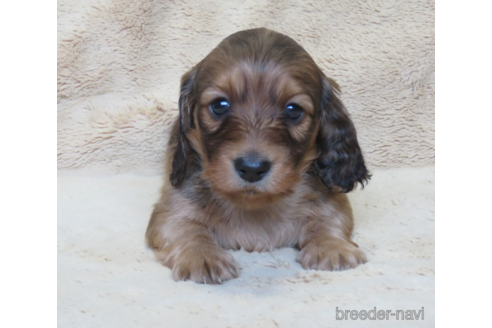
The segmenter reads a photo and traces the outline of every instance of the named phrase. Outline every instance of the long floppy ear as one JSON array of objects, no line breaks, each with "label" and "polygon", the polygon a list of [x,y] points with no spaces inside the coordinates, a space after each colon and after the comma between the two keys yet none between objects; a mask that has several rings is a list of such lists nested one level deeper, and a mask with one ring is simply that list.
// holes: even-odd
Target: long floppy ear
[{"label": "long floppy ear", "polygon": [[337,96],[339,93],[339,88],[335,81],[328,78],[322,74],[323,85],[322,104],[322,112],[320,122],[320,128],[317,137],[318,158],[314,162],[315,169],[320,178],[329,189],[344,192],[348,192],[354,189],[359,182],[363,186],[369,180],[371,176],[366,168],[361,150],[358,143],[355,128],[347,112],[342,103]]},{"label": "long floppy ear", "polygon": [[195,154],[186,135],[191,128],[194,128],[193,112],[196,102],[195,86],[194,85],[197,68],[195,67],[182,76],[181,81],[179,103],[179,118],[178,125],[174,128],[171,136],[174,147],[174,153],[172,163],[172,169],[170,177],[171,184],[174,186],[180,186],[185,179],[190,166],[194,160]]}]

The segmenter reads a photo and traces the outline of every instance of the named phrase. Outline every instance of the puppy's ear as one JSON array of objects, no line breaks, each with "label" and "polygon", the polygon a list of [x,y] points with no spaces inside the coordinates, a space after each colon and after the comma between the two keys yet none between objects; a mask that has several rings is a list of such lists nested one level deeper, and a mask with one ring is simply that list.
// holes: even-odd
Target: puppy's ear
[{"label": "puppy's ear", "polygon": [[363,186],[371,177],[365,165],[362,153],[357,140],[356,131],[347,111],[338,97],[339,92],[339,88],[335,81],[328,78],[322,74],[323,87],[322,102],[322,110],[320,122],[320,128],[317,137],[318,158],[314,162],[315,169],[320,178],[329,189],[344,192],[348,192],[354,189],[359,182]]},{"label": "puppy's ear", "polygon": [[190,129],[194,128],[193,112],[196,104],[195,81],[197,66],[192,69],[185,74],[184,74],[181,80],[179,103],[179,117],[178,124],[173,130],[171,143],[175,146],[172,164],[172,171],[170,177],[171,184],[174,186],[180,186],[185,179],[190,166],[196,155],[191,146],[189,141],[186,136]]}]

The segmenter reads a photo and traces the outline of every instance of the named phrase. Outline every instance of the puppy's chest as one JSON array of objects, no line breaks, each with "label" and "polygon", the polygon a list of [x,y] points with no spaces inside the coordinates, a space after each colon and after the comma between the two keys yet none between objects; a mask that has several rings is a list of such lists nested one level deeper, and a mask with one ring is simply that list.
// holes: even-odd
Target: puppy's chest
[{"label": "puppy's chest", "polygon": [[248,251],[269,251],[279,247],[294,246],[298,242],[300,230],[305,221],[298,211],[292,206],[285,206],[285,205],[261,211],[244,211],[236,210],[222,213],[222,217],[210,228],[214,233],[218,242],[223,248],[230,249],[244,249]]}]

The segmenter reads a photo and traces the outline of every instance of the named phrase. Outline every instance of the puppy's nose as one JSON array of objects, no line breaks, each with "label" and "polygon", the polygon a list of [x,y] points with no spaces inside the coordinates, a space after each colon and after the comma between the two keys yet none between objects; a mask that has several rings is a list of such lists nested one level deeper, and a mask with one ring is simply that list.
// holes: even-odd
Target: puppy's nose
[{"label": "puppy's nose", "polygon": [[246,156],[234,160],[234,166],[240,177],[244,180],[250,182],[255,182],[261,180],[267,173],[270,170],[271,164],[269,161],[263,160],[255,156]]}]

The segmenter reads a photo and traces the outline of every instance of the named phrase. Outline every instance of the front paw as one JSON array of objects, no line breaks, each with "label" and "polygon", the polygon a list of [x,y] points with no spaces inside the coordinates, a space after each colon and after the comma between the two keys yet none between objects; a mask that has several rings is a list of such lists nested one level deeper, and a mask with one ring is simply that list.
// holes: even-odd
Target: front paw
[{"label": "front paw", "polygon": [[213,284],[219,284],[225,281],[238,277],[238,270],[236,264],[232,255],[228,253],[224,250],[219,248],[215,248],[210,250],[194,250],[182,253],[174,264],[172,271],[173,278],[175,281],[186,280],[191,280],[198,283]]},{"label": "front paw", "polygon": [[313,241],[304,246],[299,253],[296,259],[302,266],[305,269],[336,271],[345,270],[357,267],[359,265],[367,262],[365,255],[359,248],[342,239],[338,240],[326,240],[321,242]]}]

